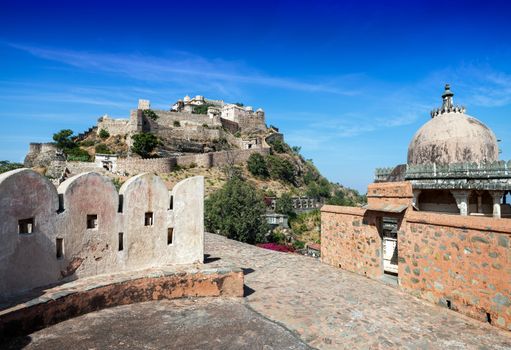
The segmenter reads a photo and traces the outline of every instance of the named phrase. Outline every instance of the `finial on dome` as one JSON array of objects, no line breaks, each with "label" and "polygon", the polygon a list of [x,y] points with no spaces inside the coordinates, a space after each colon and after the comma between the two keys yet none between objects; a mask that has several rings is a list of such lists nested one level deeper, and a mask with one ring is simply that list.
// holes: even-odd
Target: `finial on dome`
[{"label": "finial on dome", "polygon": [[442,105],[442,109],[447,111],[453,108],[453,101],[452,97],[454,96],[453,92],[450,89],[450,84],[446,84],[444,93],[442,95],[443,101]]},{"label": "finial on dome", "polygon": [[442,95],[443,102],[442,103],[442,107],[434,110],[431,113],[431,117],[433,118],[441,114],[448,113],[462,113],[466,112],[464,107],[455,106],[453,103],[453,98],[454,94],[450,89],[450,84],[446,84],[445,87],[444,93]]}]

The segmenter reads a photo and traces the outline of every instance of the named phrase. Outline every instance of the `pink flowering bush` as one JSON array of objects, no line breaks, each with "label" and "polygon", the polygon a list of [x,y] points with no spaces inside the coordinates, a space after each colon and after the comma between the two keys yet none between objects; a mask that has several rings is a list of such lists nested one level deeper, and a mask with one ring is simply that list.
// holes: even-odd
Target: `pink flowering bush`
[{"label": "pink flowering bush", "polygon": [[257,246],[262,248],[271,250],[275,251],[284,252],[294,252],[294,251],[293,247],[290,247],[282,244],[272,243],[264,243],[262,244],[257,244]]}]

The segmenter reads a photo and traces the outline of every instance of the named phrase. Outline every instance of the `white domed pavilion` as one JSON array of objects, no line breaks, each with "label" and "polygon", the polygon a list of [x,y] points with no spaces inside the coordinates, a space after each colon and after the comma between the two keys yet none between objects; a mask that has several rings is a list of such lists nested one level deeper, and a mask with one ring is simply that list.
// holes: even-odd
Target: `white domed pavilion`
[{"label": "white domed pavilion", "polygon": [[498,159],[499,152],[498,141],[493,131],[477,119],[466,114],[464,107],[453,105],[453,95],[448,83],[442,96],[443,101],[441,107],[431,112],[431,119],[427,122],[415,133],[408,147],[407,164],[392,168],[376,169],[376,181],[381,182],[407,180],[411,182],[414,194],[414,206],[416,210],[499,217],[504,216],[511,216],[511,208],[505,201],[505,195],[511,188],[511,162],[507,163]]}]

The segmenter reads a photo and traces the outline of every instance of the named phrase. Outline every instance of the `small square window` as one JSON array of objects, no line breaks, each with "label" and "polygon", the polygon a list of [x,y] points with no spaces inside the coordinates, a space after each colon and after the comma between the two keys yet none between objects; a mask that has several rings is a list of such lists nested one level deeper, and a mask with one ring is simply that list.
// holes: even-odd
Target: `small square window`
[{"label": "small square window", "polygon": [[96,214],[90,214],[92,215],[87,215],[87,229],[96,229],[98,226],[98,219]]},{"label": "small square window", "polygon": [[21,234],[29,234],[33,233],[34,227],[34,218],[29,218],[27,219],[23,219],[18,221],[18,233]]},{"label": "small square window", "polygon": [[167,244],[170,245],[173,243],[173,228],[168,228],[167,237]]},{"label": "small square window", "polygon": [[145,215],[144,225],[147,226],[153,226],[154,222],[154,219],[153,212],[146,212]]}]

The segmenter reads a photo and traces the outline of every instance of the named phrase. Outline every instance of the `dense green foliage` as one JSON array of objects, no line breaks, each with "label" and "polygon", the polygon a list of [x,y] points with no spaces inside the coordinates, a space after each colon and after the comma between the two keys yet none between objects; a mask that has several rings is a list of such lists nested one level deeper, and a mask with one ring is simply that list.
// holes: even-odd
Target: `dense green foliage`
[{"label": "dense green foliage", "polygon": [[101,143],[95,146],[95,152],[98,154],[112,154],[112,152],[107,145]]},{"label": "dense green foliage", "polygon": [[293,207],[293,203],[291,194],[287,193],[283,193],[276,201],[276,206],[275,211],[280,214],[284,214],[289,216],[290,217],[294,216],[295,215]]},{"label": "dense green foliage", "polygon": [[283,141],[279,139],[276,139],[272,141],[270,145],[271,145],[272,150],[277,153],[284,153],[288,150],[289,146],[286,145]]},{"label": "dense green foliage", "polygon": [[67,160],[70,161],[77,161],[86,162],[91,160],[89,153],[85,150],[77,146],[77,147],[72,148],[64,150],[67,155]]},{"label": "dense green foliage", "polygon": [[23,168],[23,164],[18,163],[14,163],[9,161],[3,160],[5,161],[0,161],[0,173],[2,173],[20,168]]},{"label": "dense green foliage", "polygon": [[153,110],[149,109],[146,109],[142,112],[145,117],[148,118],[153,119],[151,120],[155,121],[159,118],[158,116]]},{"label": "dense green foliage", "polygon": [[212,106],[211,104],[202,104],[204,105],[196,106],[193,109],[193,113],[196,114],[207,114],[207,112],[208,108]]},{"label": "dense green foliage", "polygon": [[101,129],[99,132],[99,137],[102,139],[107,139],[110,135],[108,131],[104,129]]},{"label": "dense green foliage", "polygon": [[131,148],[133,152],[138,154],[143,157],[148,157],[155,148],[159,145],[159,141],[157,137],[150,133],[139,133],[132,136],[133,144]]},{"label": "dense green foliage", "polygon": [[293,164],[287,159],[272,155],[268,155],[266,158],[266,162],[269,174],[272,179],[284,181],[293,184],[295,183],[295,168]]},{"label": "dense green foliage", "polygon": [[76,143],[72,140],[73,131],[69,129],[63,129],[53,135],[53,139],[55,142],[57,147],[64,150],[77,147]]},{"label": "dense green foliage", "polygon": [[211,195],[205,202],[205,221],[206,229],[212,232],[216,232],[229,238],[244,242],[253,244],[263,241],[265,233],[269,230],[263,215],[266,209],[262,196],[258,193],[255,187],[246,182],[240,176],[234,176],[226,182],[224,186],[219,190]]},{"label": "dense green foliage", "polygon": [[306,195],[309,197],[320,199],[321,198],[328,198],[331,196],[332,188],[332,184],[326,179],[322,177],[317,180],[309,182],[307,186],[307,190]]},{"label": "dense green foliage", "polygon": [[250,173],[255,176],[261,178],[265,178],[269,177],[269,174],[264,156],[259,153],[255,153],[251,154],[247,161],[247,167]]},{"label": "dense green foliage", "polygon": [[73,139],[73,131],[69,129],[63,129],[53,135],[53,139],[57,147],[63,150],[63,151],[67,156],[67,161],[90,161],[90,156],[87,151],[81,148]]}]

